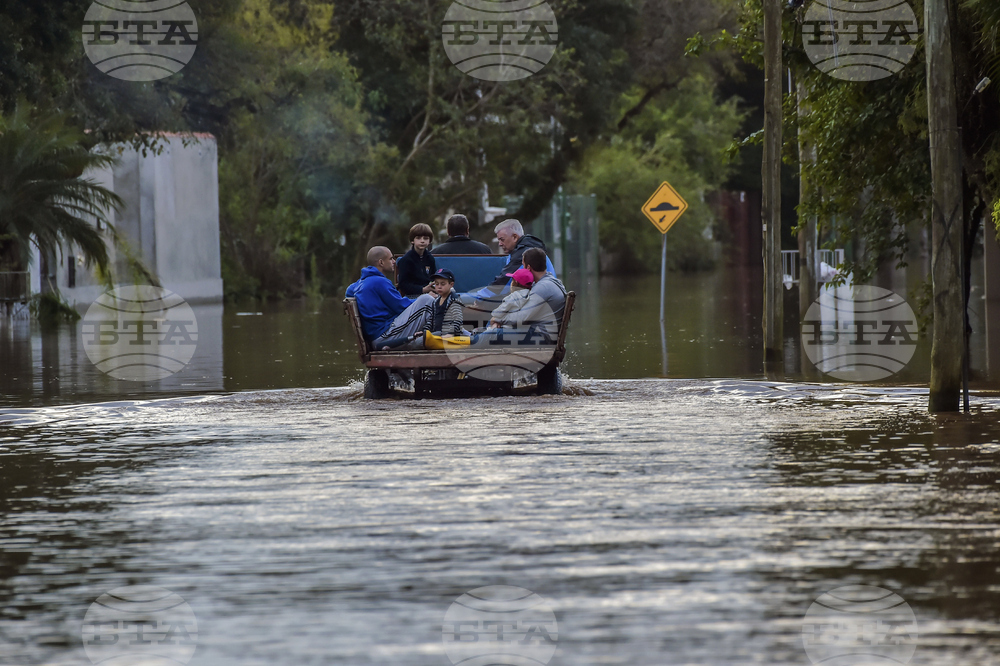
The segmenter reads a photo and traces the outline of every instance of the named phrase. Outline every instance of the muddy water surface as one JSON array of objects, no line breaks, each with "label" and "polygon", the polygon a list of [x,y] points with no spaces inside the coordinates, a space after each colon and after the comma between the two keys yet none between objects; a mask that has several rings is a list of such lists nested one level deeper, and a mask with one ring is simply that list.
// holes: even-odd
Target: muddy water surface
[{"label": "muddy water surface", "polygon": [[577,666],[616,664],[809,664],[802,640],[803,615],[817,596],[843,585],[862,584],[892,589],[910,604],[920,626],[911,664],[983,664],[1000,662],[1000,399],[979,397],[972,417],[928,417],[923,391],[703,380],[572,380],[567,394],[555,397],[364,402],[357,387],[273,391],[0,410],[0,664],[87,664],[80,628],[89,605],[103,593],[124,585],[155,585],[173,590],[189,603],[198,620],[198,646],[190,664],[340,664],[449,665],[441,635],[445,612],[460,593],[486,585],[513,585],[533,590],[550,604],[558,619],[558,647],[550,663]]}]

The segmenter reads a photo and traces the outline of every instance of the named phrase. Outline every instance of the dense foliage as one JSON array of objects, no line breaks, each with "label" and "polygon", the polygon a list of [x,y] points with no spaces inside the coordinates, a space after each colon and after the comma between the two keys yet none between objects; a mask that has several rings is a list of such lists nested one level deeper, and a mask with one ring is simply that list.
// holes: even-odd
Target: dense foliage
[{"label": "dense foliage", "polygon": [[[509,194],[524,202],[514,214],[529,222],[546,206],[560,186],[597,191],[603,215],[602,243],[642,259],[657,251],[660,237],[637,211],[641,191],[667,178],[678,183],[693,204],[686,227],[678,227],[674,254],[685,269],[704,265],[703,229],[711,222],[700,195],[720,183],[723,166],[719,145],[733,129],[735,106],[714,104],[714,82],[727,58],[719,53],[698,63],[683,57],[686,40],[696,31],[714,32],[726,24],[728,2],[684,3],[679,0],[550,0],[559,21],[559,46],[545,69],[526,79],[500,84],[463,75],[446,59],[440,27],[451,0],[200,0],[190,3],[199,19],[199,45],[195,57],[180,73],[153,83],[127,83],[99,73],[84,56],[80,28],[90,0],[22,1],[0,6],[0,104],[9,112],[19,97],[31,104],[37,117],[56,112],[87,133],[82,145],[129,140],[155,149],[155,131],[210,131],[218,138],[223,274],[229,294],[289,295],[322,288],[329,293],[353,275],[367,247],[380,241],[402,250],[406,227],[415,222],[437,222],[452,209],[475,217],[487,190],[494,205]],[[628,166],[636,178],[622,180]]]},{"label": "dense foliage", "polygon": [[[712,83],[702,76],[690,76],[674,90],[661,95],[619,133],[591,148],[577,170],[574,185],[578,190],[596,193],[603,249],[614,254],[618,270],[654,270],[660,262],[660,232],[642,216],[635,214],[663,181],[668,181],[688,201],[689,209],[669,232],[669,260],[673,269],[697,270],[711,267],[713,262],[711,239],[715,236],[713,215],[703,197],[720,188],[728,173],[723,157],[741,123],[741,115],[734,99],[721,104],[714,99]],[[633,105],[641,94],[637,90],[621,98],[626,105]]]},{"label": "dense foliage", "polygon": [[25,264],[36,247],[44,256],[53,256],[62,243],[74,243],[87,264],[93,263],[103,273],[109,269],[110,261],[104,237],[98,226],[110,233],[106,212],[120,205],[121,201],[114,193],[82,176],[86,169],[108,165],[113,161],[110,156],[86,150],[82,145],[79,130],[64,126],[61,116],[45,116],[30,123],[24,106],[0,117],[0,250],[0,268]]},{"label": "dense foliage", "polygon": [[[802,46],[803,9],[784,12],[784,60],[805,93],[801,100],[795,90],[785,97],[785,161],[798,166],[800,139],[816,146],[815,160],[804,160],[801,176],[811,184],[810,193],[799,205],[800,216],[816,214],[830,245],[852,244],[859,249],[849,267],[860,282],[869,278],[882,264],[903,262],[908,248],[909,227],[923,228],[928,224],[931,186],[930,180],[925,59],[922,41],[905,69],[888,78],[867,82],[845,82],[820,73],[808,60]],[[1000,94],[1000,5],[990,0],[958,0],[954,32],[954,50],[959,119],[962,132],[967,250],[979,231],[983,216],[1000,196]],[[750,62],[761,64],[761,0],[745,0],[741,3],[740,28],[734,35],[723,35],[716,45],[737,50]],[[923,22],[923,2],[915,0],[912,4],[920,26]],[[987,75],[993,79],[992,86],[977,92],[976,87]]]}]

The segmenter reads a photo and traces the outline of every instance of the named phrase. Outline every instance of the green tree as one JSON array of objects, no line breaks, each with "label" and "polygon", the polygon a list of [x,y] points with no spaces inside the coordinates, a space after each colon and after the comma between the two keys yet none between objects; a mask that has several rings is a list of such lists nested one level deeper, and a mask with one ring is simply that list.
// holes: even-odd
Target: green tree
[{"label": "green tree", "polygon": [[[812,66],[802,47],[802,10],[785,12],[784,58],[797,80],[805,83],[808,113],[798,117],[795,95],[785,97],[785,160],[797,166],[799,133],[816,147],[816,159],[803,167],[802,176],[810,181],[811,196],[799,203],[799,216],[818,215],[821,232],[837,245],[851,244],[862,250],[847,266],[859,283],[868,280],[883,262],[904,263],[909,225],[927,225],[931,182],[929,178],[925,62],[921,43],[911,61],[893,77],[869,82],[845,82],[825,75]],[[1000,197],[1000,129],[994,120],[1000,113],[1000,85],[976,93],[977,84],[988,74],[1000,75],[1000,10],[992,0],[966,0],[960,4],[955,29],[956,72],[967,192],[965,213],[967,246],[971,247],[985,211]],[[733,49],[751,63],[760,64],[760,0],[741,1],[738,32],[722,34],[716,44]],[[923,21],[923,2],[912,3],[919,23]]]},{"label": "green tree", "polygon": [[219,39],[242,58],[225,66],[224,75],[233,82],[211,103],[228,109],[225,126],[220,129],[220,206],[225,280],[230,294],[283,295],[302,293],[315,256],[317,269],[327,276],[327,289],[345,280],[344,268],[353,260],[346,248],[354,246],[377,151],[366,124],[368,118],[361,108],[364,95],[346,58],[331,48],[332,4],[319,2],[283,5],[261,0],[247,0]]},{"label": "green tree", "polygon": [[[602,248],[618,257],[616,269],[646,271],[655,269],[659,262],[661,235],[640,212],[641,206],[664,180],[669,181],[689,204],[689,209],[669,232],[669,260],[671,269],[696,270],[712,267],[713,262],[710,243],[705,233],[714,223],[711,211],[704,201],[704,195],[720,187],[729,173],[725,153],[743,118],[734,98],[722,104],[715,100],[713,84],[704,76],[689,76],[674,90],[663,92],[648,101],[622,132],[591,148],[575,172],[572,184],[576,191],[596,193]],[[645,93],[638,87],[621,97],[619,108],[633,109]]]},{"label": "green tree", "polygon": [[[122,204],[118,196],[83,175],[86,170],[107,167],[115,161],[111,156],[92,152],[85,147],[83,134],[65,124],[62,117],[53,114],[30,122],[26,106],[21,106],[11,113],[0,117],[0,245],[6,244],[23,265],[28,265],[32,246],[37,247],[45,256],[54,256],[62,244],[71,243],[78,247],[88,265],[93,264],[103,273],[109,272],[109,258],[105,239],[115,237],[106,213]],[[102,234],[99,228],[107,229],[107,235]]]},{"label": "green tree", "polygon": [[[556,0],[550,3],[559,21],[559,44],[553,58],[541,71],[525,79],[507,82],[482,81],[463,74],[447,59],[442,42],[442,23],[450,0],[391,0],[379,3],[349,0],[340,3],[335,17],[339,34],[337,46],[349,54],[368,93],[367,103],[380,135],[393,151],[386,154],[381,179],[385,207],[402,226],[440,216],[452,207],[472,213],[478,208],[484,183],[495,201],[506,194],[525,195],[525,203],[518,215],[532,220],[564,180],[572,163],[610,122],[615,100],[631,78],[623,46],[634,27],[635,12],[626,0],[600,0],[584,3],[573,0]],[[369,238],[377,233],[381,220],[373,215],[368,219]]]},{"label": "green tree", "polygon": [[[415,221],[430,221],[452,208],[475,212],[485,184],[495,202],[505,195],[524,195],[519,217],[534,219],[592,145],[603,143],[635,119],[650,101],[682,79],[690,63],[678,64],[680,49],[692,29],[716,29],[726,17],[722,2],[692,6],[673,0],[551,0],[559,22],[559,46],[551,62],[538,74],[520,81],[492,84],[463,75],[444,55],[440,28],[449,0],[200,0],[196,6],[200,37],[196,57],[178,74],[152,83],[121,82],[98,72],[83,55],[80,26],[89,2],[55,0],[44,3],[9,3],[0,9],[0,103],[24,94],[38,108],[60,108],[96,142],[130,141],[155,149],[155,131],[208,131],[218,136],[220,149],[220,197],[224,274],[230,293],[298,294],[312,275],[313,258],[327,290],[344,282],[371,243],[399,240],[399,231]],[[638,85],[628,108],[619,104],[634,82]]]},{"label": "green tree", "polygon": [[218,109],[203,102],[209,96],[200,85],[211,80],[211,72],[219,70],[220,53],[226,52],[217,36],[225,29],[242,0],[199,0],[194,6],[199,22],[199,47],[194,59],[179,73],[159,81],[144,83],[122,81],[101,73],[84,55],[82,28],[86,13],[92,3],[88,0],[47,0],[43,2],[8,2],[0,4],[0,108],[10,112],[21,98],[43,112],[58,110],[66,116],[69,123],[88,130],[90,139],[95,142],[129,141],[151,147],[156,140],[148,132],[190,130],[213,131],[222,125]]},{"label": "green tree", "polygon": [[[994,0],[953,0],[930,7],[951,19],[934,27],[950,24],[948,40],[937,38],[933,44],[951,43],[936,59],[954,71],[954,86],[944,86],[947,95],[956,95],[961,159],[962,208],[940,215],[937,207],[959,199],[953,188],[947,196],[941,195],[946,178],[938,178],[932,226],[928,108],[942,91],[929,92],[925,53],[922,47],[900,72],[884,80],[846,83],[827,78],[810,66],[802,48],[803,9],[785,12],[783,31],[785,59],[806,92],[798,113],[793,99],[787,100],[785,118],[798,120],[798,132],[787,132],[786,155],[794,162],[798,139],[815,147],[815,159],[803,165],[802,176],[807,187],[798,212],[804,216],[818,215],[818,227],[832,228],[840,243],[851,242],[860,251],[846,267],[860,284],[867,281],[881,264],[905,265],[908,227],[930,227],[934,240],[933,300],[942,324],[935,337],[932,358],[930,407],[935,410],[958,408],[958,368],[961,363],[950,331],[962,329],[953,307],[969,300],[973,251],[983,220],[1000,196],[1000,129],[995,120],[1000,110],[998,89],[986,90],[987,74],[997,75],[999,59],[1000,10]],[[749,60],[759,59],[760,0],[744,0],[740,33],[730,42]],[[941,240],[954,214],[961,223],[960,243]],[[951,286],[964,276],[964,298],[956,298]],[[924,2],[917,1],[914,8],[919,24],[925,19]],[[948,255],[960,259],[951,268]]]},{"label": "green tree", "polygon": [[688,41],[702,34],[715,34],[734,25],[736,9],[731,0],[711,0],[699,3],[682,3],[677,0],[639,0],[634,4],[637,18],[634,30],[625,43],[635,92],[641,93],[632,97],[633,105],[619,110],[620,116],[617,120],[617,129],[622,129],[651,101],[664,91],[672,89],[692,73],[713,74],[734,74],[737,60],[730,51],[714,50],[703,53],[701,58],[696,59],[685,57],[689,49]]},{"label": "green tree", "polygon": [[87,128],[90,143],[126,141],[148,150],[157,150],[157,131],[208,131],[218,137],[223,274],[229,293],[295,294],[301,291],[313,255],[328,285],[344,281],[345,254],[341,241],[351,247],[361,211],[371,206],[370,159],[374,153],[355,72],[331,43],[336,35],[332,18],[335,4],[327,0],[200,0],[194,6],[199,22],[199,45],[193,60],[177,74],[153,83],[123,82],[101,73],[86,59],[81,42],[81,25],[90,2],[55,0],[44,3],[9,3],[0,8],[0,104],[10,109],[20,95],[37,109],[62,108],[70,124]]}]

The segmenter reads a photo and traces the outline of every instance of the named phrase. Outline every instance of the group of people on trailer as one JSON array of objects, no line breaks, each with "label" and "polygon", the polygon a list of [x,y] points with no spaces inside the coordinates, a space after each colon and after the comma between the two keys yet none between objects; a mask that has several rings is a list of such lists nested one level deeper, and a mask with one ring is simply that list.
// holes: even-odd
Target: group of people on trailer
[{"label": "group of people on trailer", "polygon": [[[508,261],[493,281],[477,291],[463,294],[454,290],[455,277],[451,270],[435,266],[434,254],[493,254],[488,246],[469,238],[469,224],[465,215],[454,215],[447,222],[448,240],[432,250],[433,231],[427,224],[416,224],[410,230],[411,249],[397,261],[388,247],[372,246],[367,255],[368,265],[362,269],[360,279],[348,287],[346,296],[355,299],[363,331],[375,350],[422,349],[429,334],[474,347],[511,344],[503,339],[513,331],[527,330],[529,339],[540,339],[545,344],[554,344],[565,306],[566,289],[556,276],[541,239],[525,234],[519,220],[507,219],[495,226],[496,238]],[[470,331],[464,327],[463,306],[490,313],[490,320],[486,326]]]}]

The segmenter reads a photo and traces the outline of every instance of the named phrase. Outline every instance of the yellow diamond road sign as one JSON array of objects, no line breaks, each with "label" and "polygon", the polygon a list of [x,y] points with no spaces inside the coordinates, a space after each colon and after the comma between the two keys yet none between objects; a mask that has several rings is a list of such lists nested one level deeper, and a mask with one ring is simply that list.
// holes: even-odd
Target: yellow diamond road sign
[{"label": "yellow diamond road sign", "polygon": [[665,234],[687,209],[688,205],[684,200],[669,183],[665,181],[661,185],[647,202],[642,206],[642,211],[661,232]]}]

